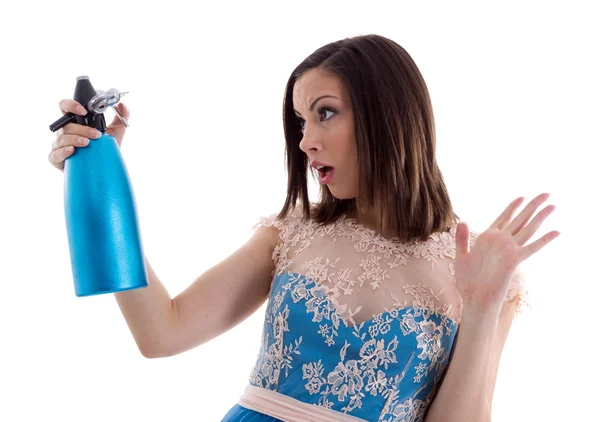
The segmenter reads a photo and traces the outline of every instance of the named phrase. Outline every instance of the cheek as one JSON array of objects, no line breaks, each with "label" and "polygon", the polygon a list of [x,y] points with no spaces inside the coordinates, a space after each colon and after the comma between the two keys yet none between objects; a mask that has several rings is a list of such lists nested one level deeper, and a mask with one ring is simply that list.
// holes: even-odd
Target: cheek
[{"label": "cheek", "polygon": [[344,163],[345,164],[344,168],[350,173],[356,173],[358,169],[358,154],[354,139],[350,140],[348,143],[346,149],[345,147],[344,156],[345,156]]},{"label": "cheek", "polygon": [[345,158],[341,161],[340,171],[335,175],[339,176],[338,182],[342,183],[347,186],[347,188],[351,190],[348,194],[354,194],[358,186],[359,172],[357,150],[353,143],[352,146],[344,149],[343,153]]}]

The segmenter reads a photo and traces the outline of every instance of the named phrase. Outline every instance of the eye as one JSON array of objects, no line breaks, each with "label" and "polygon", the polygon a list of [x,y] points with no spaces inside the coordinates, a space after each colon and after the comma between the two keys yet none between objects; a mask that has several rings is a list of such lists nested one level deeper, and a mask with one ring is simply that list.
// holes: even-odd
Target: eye
[{"label": "eye", "polygon": [[[321,115],[325,112],[329,112],[333,114],[336,114],[336,111],[327,107],[319,107],[318,110],[318,114]],[[303,123],[305,123],[305,120],[298,117],[298,119],[300,123],[301,129],[299,130],[303,133],[304,129]],[[324,120],[328,120],[330,119],[326,119]]]}]

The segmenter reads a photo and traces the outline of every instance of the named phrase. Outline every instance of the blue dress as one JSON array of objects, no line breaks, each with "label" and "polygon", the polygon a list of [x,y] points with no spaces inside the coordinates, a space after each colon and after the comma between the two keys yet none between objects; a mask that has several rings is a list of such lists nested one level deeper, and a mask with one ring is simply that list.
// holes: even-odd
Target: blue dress
[{"label": "blue dress", "polygon": [[[455,284],[453,260],[456,246],[456,224],[447,232],[433,233],[427,241],[415,240],[408,242],[384,238],[351,218],[345,217],[325,227],[318,227],[313,221],[303,221],[298,207],[282,221],[276,220],[276,214],[263,218],[253,227],[270,226],[277,228],[280,240],[273,253],[275,267],[266,310],[259,354],[249,377],[249,390],[225,416],[222,422],[316,421],[422,421],[438,390],[450,360],[460,321],[462,301]],[[516,268],[506,300],[517,299],[517,312],[521,312],[523,305],[530,305],[522,273]],[[471,230],[470,241],[472,246],[479,235]]]}]

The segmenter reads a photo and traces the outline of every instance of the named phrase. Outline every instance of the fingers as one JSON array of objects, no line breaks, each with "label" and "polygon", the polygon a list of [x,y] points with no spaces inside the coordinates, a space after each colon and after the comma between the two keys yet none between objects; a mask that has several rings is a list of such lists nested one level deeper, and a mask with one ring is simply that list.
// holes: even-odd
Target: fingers
[{"label": "fingers", "polygon": [[529,258],[533,254],[540,250],[541,248],[549,243],[560,235],[560,232],[556,231],[551,232],[547,233],[539,239],[526,246],[521,248],[520,253],[520,258],[519,258],[521,262]]},{"label": "fingers", "polygon": [[519,246],[524,245],[535,233],[543,222],[556,208],[554,205],[548,205],[543,209],[521,230],[517,233],[515,237]]},{"label": "fingers", "polygon": [[[545,201],[547,200],[550,195],[549,193],[544,193],[539,195],[530,202],[513,221],[509,220],[505,222],[505,226],[509,221],[510,223],[506,228],[509,232],[513,236],[521,231],[522,229],[529,220],[538,207]],[[512,217],[512,211],[511,213],[511,219]]]},{"label": "fingers", "polygon": [[63,134],[56,138],[52,145],[52,148],[49,154],[48,158],[51,164],[57,168],[62,170],[64,167],[64,160],[74,153],[75,148],[85,147],[89,145],[90,139],[93,140],[102,135],[98,131],[99,136],[90,137],[74,134]]},{"label": "fingers", "polygon": [[[64,170],[64,160],[74,153],[76,147],[84,147],[89,145],[89,139],[94,140],[99,138],[103,134],[95,129],[87,126],[74,123],[69,123],[59,130],[55,139],[52,143],[50,152],[48,158],[49,162],[55,167],[61,170]],[[59,102],[59,106],[63,115],[69,112],[81,115],[88,113],[85,109],[79,110],[81,104],[73,100],[68,99],[64,99]]]},{"label": "fingers", "polygon": [[115,115],[109,127],[114,128],[119,126],[123,126],[128,127],[130,122],[128,122],[130,115],[130,111],[124,103],[121,102],[114,106]]},{"label": "fingers", "polygon": [[499,230],[503,230],[508,222],[510,222],[515,211],[521,204],[525,197],[521,197],[512,201],[508,206],[496,220],[492,224],[489,229],[493,228]]},{"label": "fingers", "polygon": [[129,118],[130,116],[130,111],[128,107],[122,102],[121,102],[117,105],[119,108],[119,110],[121,113],[125,118]]},{"label": "fingers", "polygon": [[124,119],[128,122],[130,117],[130,111],[127,106],[123,103],[120,103],[118,104],[119,112]]},{"label": "fingers", "polygon": [[463,221],[458,223],[456,230],[456,256],[458,257],[459,255],[468,253],[470,248],[469,241],[469,231],[467,223]]},{"label": "fingers", "polygon": [[[555,231],[547,233],[539,239],[523,248],[523,245],[534,235],[541,225],[544,220],[557,208],[553,205],[548,205],[535,215],[533,219],[529,221],[531,217],[536,211],[549,197],[550,193],[542,193],[533,199],[521,212],[518,216],[511,221],[513,213],[521,203],[524,198],[522,197],[512,202],[494,224],[493,227],[499,230],[507,230],[515,239],[518,246],[521,246],[520,251],[520,261],[522,262],[558,236],[561,232]],[[509,221],[511,223],[506,226]]]},{"label": "fingers", "polygon": [[57,149],[53,149],[49,154],[48,159],[51,164],[58,169],[62,171],[64,170],[64,163],[65,159],[72,155],[74,151],[74,146],[70,146]]},{"label": "fingers", "polygon": [[87,115],[87,110],[80,103],[74,100],[70,99],[64,99],[59,102],[59,106],[63,115],[69,112],[74,114],[81,115]]},{"label": "fingers", "polygon": [[58,134],[54,141],[52,145],[53,148],[58,148],[67,145],[74,145],[74,143],[69,141],[78,136],[84,137],[92,139],[97,139],[103,134],[94,128],[83,125],[73,123],[69,123],[62,128],[62,132]]}]

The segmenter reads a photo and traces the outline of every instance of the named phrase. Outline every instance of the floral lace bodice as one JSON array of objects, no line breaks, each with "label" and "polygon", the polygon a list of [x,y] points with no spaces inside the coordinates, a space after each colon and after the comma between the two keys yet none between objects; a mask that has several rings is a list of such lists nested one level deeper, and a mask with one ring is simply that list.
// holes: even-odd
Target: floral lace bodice
[{"label": "floral lace bodice", "polygon": [[[455,284],[454,267],[456,225],[448,232],[435,233],[425,242],[415,240],[408,242],[385,238],[347,217],[320,229],[313,221],[301,222],[300,208],[296,208],[282,221],[275,220],[276,214],[260,218],[254,229],[264,225],[277,227],[280,240],[273,253],[275,267],[267,306],[259,355],[249,377],[251,385],[276,391],[304,402],[328,408],[369,421],[421,421],[431,402],[448,363],[461,315],[462,301]],[[522,273],[516,269],[506,300],[517,298],[517,312],[530,303]],[[473,246],[478,234],[471,231],[470,241]]]}]

